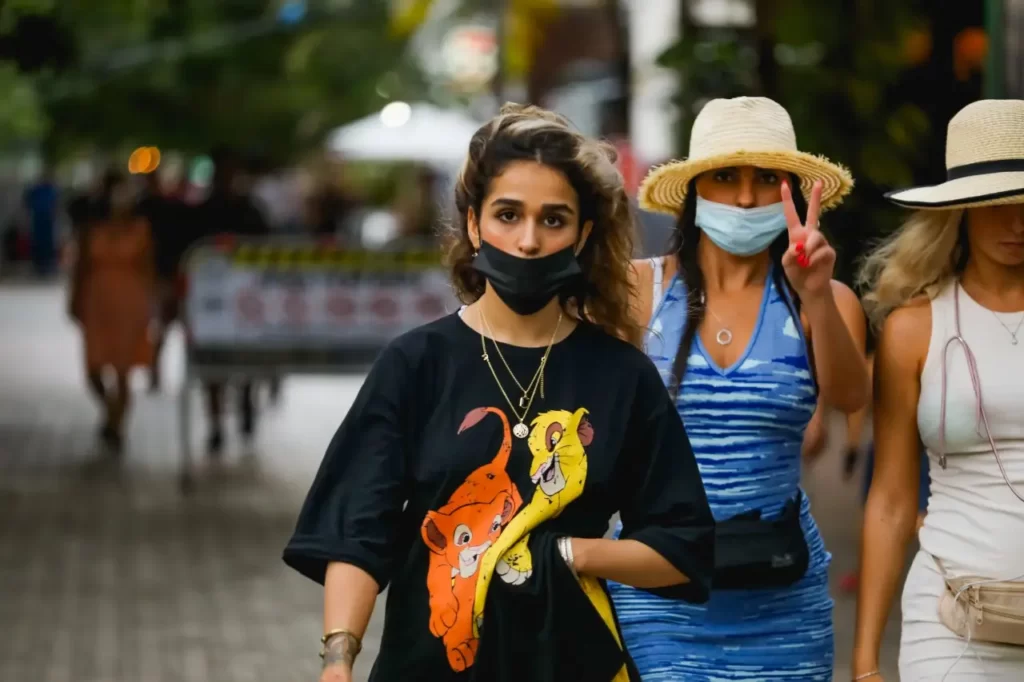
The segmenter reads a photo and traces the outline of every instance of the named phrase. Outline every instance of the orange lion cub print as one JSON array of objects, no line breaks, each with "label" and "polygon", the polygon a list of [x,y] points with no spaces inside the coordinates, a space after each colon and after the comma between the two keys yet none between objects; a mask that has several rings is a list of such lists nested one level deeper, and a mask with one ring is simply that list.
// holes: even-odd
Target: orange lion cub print
[{"label": "orange lion cub print", "polygon": [[459,429],[459,434],[480,422],[488,414],[494,414],[503,421],[503,441],[497,455],[491,462],[476,469],[453,493],[446,504],[436,511],[429,511],[421,526],[421,536],[432,554],[427,575],[430,611],[430,632],[443,640],[451,668],[460,673],[473,665],[479,641],[473,631],[473,604],[480,562],[485,551],[497,541],[502,531],[522,505],[522,500],[506,470],[512,447],[510,428],[506,415],[496,408],[478,408],[468,413]]}]

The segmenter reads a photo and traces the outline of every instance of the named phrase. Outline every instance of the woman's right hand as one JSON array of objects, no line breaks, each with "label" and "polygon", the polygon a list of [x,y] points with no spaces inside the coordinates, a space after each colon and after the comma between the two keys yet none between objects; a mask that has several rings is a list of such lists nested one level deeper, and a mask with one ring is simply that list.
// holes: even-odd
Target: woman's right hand
[{"label": "woman's right hand", "polygon": [[335,663],[324,668],[318,682],[351,682],[352,678],[352,671],[350,666],[344,663]]}]

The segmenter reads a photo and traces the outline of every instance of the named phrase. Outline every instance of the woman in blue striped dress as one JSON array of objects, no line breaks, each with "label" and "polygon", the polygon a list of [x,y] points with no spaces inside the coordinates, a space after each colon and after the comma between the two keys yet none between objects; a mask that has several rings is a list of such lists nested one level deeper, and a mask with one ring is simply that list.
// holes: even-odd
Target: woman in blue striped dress
[{"label": "woman in blue striped dress", "polygon": [[[620,584],[609,585],[627,645],[645,682],[704,682],[743,681],[830,682],[833,672],[832,604],[826,571],[830,560],[800,487],[801,446],[805,430],[819,400],[850,414],[868,400],[868,379],[864,361],[865,321],[858,299],[848,287],[832,280],[835,253],[817,228],[818,212],[838,205],[853,183],[846,169],[797,150],[790,117],[780,105],[763,97],[710,101],[694,122],[689,159],[652,170],[639,192],[642,207],[678,216],[674,247],[669,256],[637,263],[639,314],[648,325],[647,352],[656,363],[686,425],[716,522],[757,511],[766,520],[779,519],[787,502],[795,501],[792,528],[809,555],[807,569],[781,587],[717,586],[706,605],[674,603]],[[716,568],[727,549],[718,534]],[[802,193],[788,190],[799,183]]]}]

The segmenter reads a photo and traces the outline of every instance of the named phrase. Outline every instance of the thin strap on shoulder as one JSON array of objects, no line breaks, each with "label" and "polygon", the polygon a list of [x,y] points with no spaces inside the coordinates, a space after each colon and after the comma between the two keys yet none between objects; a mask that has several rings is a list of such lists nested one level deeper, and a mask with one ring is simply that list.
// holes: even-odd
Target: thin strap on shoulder
[{"label": "thin strap on shoulder", "polygon": [[1012,483],[1006,471],[991,431],[983,403],[980,380],[975,357],[962,334],[960,322],[959,289],[959,280],[954,285],[953,295],[954,323],[955,334],[948,339],[943,349],[941,366],[942,370],[940,396],[939,449],[939,463],[942,468],[946,469],[947,457],[945,436],[946,416],[947,381],[946,353],[955,342],[961,346],[967,362],[968,371],[976,401],[976,427],[980,433],[980,427],[983,426],[995,459],[1005,482],[1017,498],[1024,502],[1024,497]]},{"label": "thin strap on shoulder", "polygon": [[663,281],[663,275],[664,271],[662,257],[655,257],[649,259],[652,269],[652,302],[651,306],[652,314],[656,309],[662,295]]},{"label": "thin strap on shoulder", "polygon": [[928,553],[933,560],[942,577],[944,582],[949,586],[950,577],[945,566],[941,560],[936,556],[932,554]]}]

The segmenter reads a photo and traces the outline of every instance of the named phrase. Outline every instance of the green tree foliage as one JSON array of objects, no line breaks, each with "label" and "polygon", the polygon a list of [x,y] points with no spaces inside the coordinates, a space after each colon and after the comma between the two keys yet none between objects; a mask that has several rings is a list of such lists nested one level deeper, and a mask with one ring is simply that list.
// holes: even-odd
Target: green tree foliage
[{"label": "green tree foliage", "polygon": [[20,74],[16,66],[6,62],[0,62],[0,130],[0,150],[24,140],[38,139],[46,132],[46,124],[36,92],[31,79]]},{"label": "green tree foliage", "polygon": [[[34,85],[33,78],[22,73],[17,63],[0,54],[0,150],[27,140],[38,139],[46,130],[45,118]],[[53,8],[54,0],[1,0],[0,5],[0,39],[7,37],[23,15],[49,11]]]},{"label": "green tree foliage", "polygon": [[[52,154],[62,155],[87,146],[108,148],[144,143],[196,152],[224,143],[282,162],[317,144],[328,129],[378,108],[382,104],[381,83],[387,83],[390,96],[419,94],[424,84],[405,58],[404,44],[388,39],[388,3],[310,0],[306,18],[294,25],[277,20],[282,0],[135,0],[18,0],[19,4],[35,3],[25,11],[43,12],[72,37],[73,63],[63,68],[43,68],[30,77],[41,114],[37,119],[48,121],[46,145]],[[0,129],[27,131],[23,125],[17,129],[0,109]]]},{"label": "green tree foliage", "polygon": [[843,2],[845,12],[821,13],[810,0],[783,3],[775,25],[775,40],[781,51],[817,50],[822,56],[820,63],[792,63],[781,66],[778,96],[787,104],[801,137],[811,148],[839,159],[855,168],[859,177],[881,188],[912,184],[914,166],[919,160],[930,125],[922,110],[899,97],[899,87],[908,70],[907,41],[912,30],[919,28],[919,19],[910,3],[897,1]]}]

